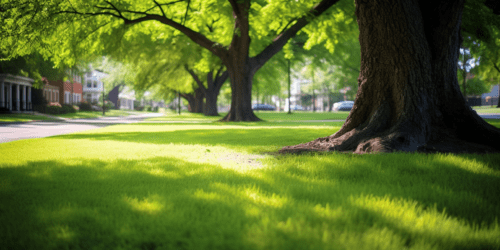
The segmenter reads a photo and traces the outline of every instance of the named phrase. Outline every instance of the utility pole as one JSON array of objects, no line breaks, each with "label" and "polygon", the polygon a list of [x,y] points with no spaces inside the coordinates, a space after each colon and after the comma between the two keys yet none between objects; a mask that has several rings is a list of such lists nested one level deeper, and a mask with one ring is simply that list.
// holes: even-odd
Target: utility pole
[{"label": "utility pole", "polygon": [[312,71],[312,89],[313,97],[312,95],[313,99],[313,112],[317,111],[316,110],[316,103],[315,88],[315,83],[314,72],[314,68]]},{"label": "utility pole", "polygon": [[466,65],[465,52],[465,48],[462,49],[463,53],[463,66],[462,64],[463,72],[463,91],[465,100],[467,105],[468,105],[467,101],[466,84],[466,77],[467,73],[466,71],[466,67],[465,63]]},{"label": "utility pole", "polygon": [[102,90],[103,102],[102,106],[103,112],[103,116],[105,116],[105,94],[104,87],[104,83],[101,82],[102,86]]}]

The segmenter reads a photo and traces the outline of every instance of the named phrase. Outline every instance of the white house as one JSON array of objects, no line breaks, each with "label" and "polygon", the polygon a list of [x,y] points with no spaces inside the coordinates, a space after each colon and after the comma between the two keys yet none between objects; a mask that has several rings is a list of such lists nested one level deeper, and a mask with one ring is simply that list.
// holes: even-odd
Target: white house
[{"label": "white house", "polygon": [[98,70],[91,70],[93,71],[87,73],[84,77],[83,88],[83,96],[84,100],[90,103],[97,103],[99,100],[100,96],[102,96],[103,92],[103,85],[102,78],[103,78],[108,75]]},{"label": "white house", "polygon": [[0,74],[0,109],[11,111],[19,111],[32,110],[31,91],[34,80],[28,77],[16,76],[8,74]]},{"label": "white house", "polygon": [[134,110],[135,92],[136,91],[131,90],[127,87],[124,87],[120,94],[119,92],[118,99],[118,100],[119,106],[118,104],[119,109]]}]

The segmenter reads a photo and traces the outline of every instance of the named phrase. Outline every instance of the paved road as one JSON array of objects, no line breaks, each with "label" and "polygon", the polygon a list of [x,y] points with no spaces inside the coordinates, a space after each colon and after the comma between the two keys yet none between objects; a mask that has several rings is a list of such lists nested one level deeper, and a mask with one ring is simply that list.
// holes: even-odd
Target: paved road
[{"label": "paved road", "polygon": [[24,139],[38,138],[64,134],[80,131],[94,129],[116,124],[126,124],[139,122],[146,118],[162,116],[162,114],[156,113],[149,113],[147,114],[135,115],[124,117],[108,117],[89,119],[72,119],[57,121],[45,121],[21,123],[5,124],[0,124],[0,143]]}]

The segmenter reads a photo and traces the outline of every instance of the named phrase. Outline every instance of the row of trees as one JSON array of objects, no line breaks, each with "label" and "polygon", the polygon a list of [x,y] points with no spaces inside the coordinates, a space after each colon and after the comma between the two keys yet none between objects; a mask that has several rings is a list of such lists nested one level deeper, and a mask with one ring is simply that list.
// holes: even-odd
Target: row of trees
[{"label": "row of trees", "polygon": [[[287,153],[308,150],[334,150],[363,152],[400,150],[407,151],[483,151],[500,150],[498,143],[491,143],[500,139],[500,132],[480,118],[466,104],[459,88],[457,77],[457,64],[461,44],[467,44],[471,52],[492,68],[497,67],[495,44],[498,40],[498,5],[489,0],[429,1],[356,1],[355,11],[351,1],[343,0],[294,1],[278,0],[183,0],[173,1],[92,0],[46,1],[23,0],[3,2],[0,6],[1,32],[6,36],[0,43],[0,49],[11,57],[39,51],[44,55],[52,57],[56,64],[72,64],[79,55],[122,55],[124,61],[147,65],[149,61],[151,70],[165,71],[161,74],[149,74],[144,70],[144,78],[151,77],[156,79],[143,80],[145,84],[176,78],[176,83],[191,76],[204,94],[212,89],[208,83],[227,73],[231,89],[231,108],[224,121],[259,121],[251,109],[251,98],[253,83],[267,78],[254,78],[274,56],[283,50],[283,58],[293,60],[295,55],[292,38],[300,32],[308,36],[302,47],[310,49],[321,42],[332,55],[339,46],[359,33],[360,59],[359,74],[354,108],[340,131],[333,135],[305,144],[284,149]],[[344,58],[342,69],[347,69],[352,62]],[[491,71],[484,69],[478,74],[489,77]],[[358,30],[352,13],[356,14]],[[182,67],[186,73],[180,74]]]}]

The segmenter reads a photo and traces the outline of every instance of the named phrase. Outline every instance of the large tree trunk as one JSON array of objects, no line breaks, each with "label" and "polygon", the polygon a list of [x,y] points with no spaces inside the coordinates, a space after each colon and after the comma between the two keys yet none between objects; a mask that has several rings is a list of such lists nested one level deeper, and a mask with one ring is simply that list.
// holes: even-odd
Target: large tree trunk
[{"label": "large tree trunk", "polygon": [[231,107],[228,113],[221,121],[261,121],[253,112],[251,102],[251,94],[253,77],[257,69],[257,65],[250,59],[249,54],[250,44],[251,40],[249,34],[250,29],[249,20],[250,0],[243,1],[232,1],[233,7],[233,16],[235,16],[234,32],[231,44],[228,49],[227,54],[221,58],[228,71],[229,75],[232,93]]},{"label": "large tree trunk", "polygon": [[231,94],[231,105],[230,109],[228,113],[221,121],[261,121],[254,113],[252,109],[251,97],[252,85],[252,81],[254,73],[255,72],[251,72],[251,67],[244,63],[241,67],[236,67],[232,66],[228,67],[232,93]]},{"label": "large tree trunk", "polygon": [[361,60],[361,71],[358,80],[359,87],[353,109],[341,129],[335,134],[304,144],[283,148],[281,152],[322,151],[352,151],[356,153],[377,152],[408,151],[435,152],[499,152],[500,131],[483,120],[467,105],[460,91],[457,79],[457,63],[460,43],[459,32],[464,1],[417,1],[413,0],[389,1],[376,0],[370,1],[356,0],[356,13],[360,30]]}]

